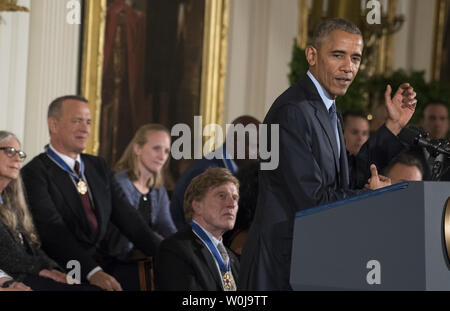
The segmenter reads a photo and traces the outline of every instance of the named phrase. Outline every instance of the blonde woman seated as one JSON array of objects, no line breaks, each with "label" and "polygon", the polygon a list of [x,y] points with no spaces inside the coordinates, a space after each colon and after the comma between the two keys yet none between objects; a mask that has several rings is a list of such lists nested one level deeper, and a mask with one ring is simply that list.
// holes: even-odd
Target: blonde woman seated
[{"label": "blonde woman seated", "polygon": [[21,149],[20,143],[14,134],[4,131],[0,131],[0,266],[3,273],[0,278],[1,285],[6,288],[15,288],[27,290],[27,286],[34,290],[74,290],[97,289],[97,287],[86,285],[71,286],[67,283],[77,282],[66,275],[60,267],[41,250],[39,238],[35,230],[33,222],[25,200],[22,183],[19,173],[26,155]]},{"label": "blonde woman seated", "polygon": [[[162,172],[163,167],[167,164],[170,153],[171,139],[169,131],[162,125],[158,124],[147,124],[139,128],[115,167],[116,172],[115,177],[123,190],[129,202],[139,211],[141,215],[151,228],[162,240],[172,234],[176,232],[176,228],[171,217],[170,210],[170,204],[167,192],[164,186],[164,182]],[[126,240],[125,253],[131,251],[133,246],[126,238],[122,236],[122,242]]]}]

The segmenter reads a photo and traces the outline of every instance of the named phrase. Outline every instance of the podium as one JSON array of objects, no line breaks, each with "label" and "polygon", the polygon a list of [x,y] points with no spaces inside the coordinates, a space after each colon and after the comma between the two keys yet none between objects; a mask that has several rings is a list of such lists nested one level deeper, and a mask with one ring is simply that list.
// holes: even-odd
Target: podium
[{"label": "podium", "polygon": [[375,191],[369,191],[361,195],[345,200],[299,212],[296,216],[293,241],[290,282],[293,290],[412,290],[416,291],[433,290],[450,290],[450,271],[448,247],[450,248],[450,209],[447,205],[450,195],[450,182],[411,182],[398,184]]}]

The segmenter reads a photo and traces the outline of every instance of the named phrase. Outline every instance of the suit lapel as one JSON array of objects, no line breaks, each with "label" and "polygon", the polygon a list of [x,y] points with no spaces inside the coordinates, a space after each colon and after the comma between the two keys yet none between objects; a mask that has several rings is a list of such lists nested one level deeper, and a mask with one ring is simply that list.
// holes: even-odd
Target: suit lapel
[{"label": "suit lapel", "polygon": [[222,288],[222,282],[219,276],[217,266],[215,260],[213,256],[207,247],[197,236],[193,231],[192,233],[199,248],[199,250],[202,256],[205,261],[209,271],[210,271],[211,276],[213,276],[215,282],[218,287],[218,288]]},{"label": "suit lapel", "polygon": [[[315,101],[314,106],[316,109],[316,116],[324,131],[332,148],[335,166],[339,177],[340,170],[340,166],[338,153],[338,149],[335,132],[332,128],[329,116],[322,101]],[[343,146],[341,143],[341,147]]]},{"label": "suit lapel", "polygon": [[346,149],[345,144],[344,136],[342,128],[342,117],[339,113],[338,124],[338,128],[340,144],[341,148],[340,159],[340,179],[341,187],[348,187],[349,183],[349,174],[348,161]]},{"label": "suit lapel", "polygon": [[90,236],[91,230],[85,213],[82,204],[80,196],[69,174],[62,169],[57,165],[45,154],[44,156],[44,160],[48,168],[50,176],[52,176],[55,184],[61,193],[66,206],[75,214],[77,219],[73,221],[77,223],[77,227],[80,226],[85,233],[88,238]]},{"label": "suit lapel", "polygon": [[[333,155],[335,166],[338,176],[340,175],[340,167],[338,151],[338,147],[336,139],[336,135],[331,123],[330,117],[328,112],[314,84],[310,78],[306,75],[302,81],[298,85],[303,88],[306,94],[309,101],[314,108],[316,117],[318,120],[327,137],[331,147],[333,151]],[[341,151],[343,145],[341,143]]]}]

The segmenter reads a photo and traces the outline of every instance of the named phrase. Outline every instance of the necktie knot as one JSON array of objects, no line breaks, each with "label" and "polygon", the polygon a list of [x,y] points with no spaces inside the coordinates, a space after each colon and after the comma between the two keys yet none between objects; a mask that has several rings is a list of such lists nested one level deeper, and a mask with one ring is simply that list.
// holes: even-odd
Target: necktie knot
[{"label": "necktie knot", "polygon": [[329,109],[329,112],[330,116],[334,117],[336,114],[336,106],[334,102]]}]

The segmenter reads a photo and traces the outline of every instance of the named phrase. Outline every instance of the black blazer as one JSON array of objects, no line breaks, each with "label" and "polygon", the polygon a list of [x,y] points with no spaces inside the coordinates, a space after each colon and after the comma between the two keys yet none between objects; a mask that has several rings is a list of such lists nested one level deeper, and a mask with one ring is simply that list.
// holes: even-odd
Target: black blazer
[{"label": "black blazer", "polygon": [[111,171],[104,160],[98,157],[82,154],[81,158],[85,166],[85,174],[92,198],[99,227],[99,235],[95,241],[91,236],[91,230],[78,192],[69,175],[53,162],[46,154],[42,153],[36,157],[22,169],[22,175],[28,197],[29,206],[42,242],[43,248],[49,256],[58,262],[62,267],[66,267],[68,261],[76,259],[81,263],[81,274],[84,278],[94,267],[101,266],[99,254],[104,252],[100,245],[103,244],[107,231],[108,225],[111,221],[123,234],[148,256],[153,256],[161,240],[145,223],[136,210],[127,201],[120,187],[114,179]]},{"label": "black blazer", "polygon": [[[23,234],[23,240],[24,244],[22,245],[20,241],[19,236],[11,231],[1,219],[0,222],[0,267],[3,270],[16,280],[21,281],[28,275],[32,275],[37,276],[42,269],[56,269],[60,270],[59,266],[42,251],[39,246],[31,243],[25,234]],[[25,232],[18,226],[16,232]]]},{"label": "black blazer", "polygon": [[[306,76],[295,85],[283,93],[272,105],[264,121],[267,125],[271,136],[271,125],[279,123],[279,165],[275,170],[259,171],[259,190],[256,213],[246,241],[241,259],[241,268],[240,283],[242,289],[255,290],[291,290],[289,283],[293,230],[295,215],[299,211],[352,196],[360,192],[349,188],[349,171],[341,121],[337,122],[341,147],[339,156],[335,136],[328,112],[312,81]],[[358,181],[366,183],[370,174],[369,165],[374,162],[381,170],[388,163],[391,157],[404,149],[399,139],[384,126],[363,147],[357,157]]]},{"label": "black blazer", "polygon": [[[164,240],[161,244],[158,251],[155,262],[155,286],[158,290],[171,291],[175,290],[182,291],[222,291],[222,282],[213,256],[205,245],[193,232],[191,225],[187,225],[178,232]],[[231,268],[233,276],[238,285],[239,262],[236,256],[227,248],[230,259]]]}]

